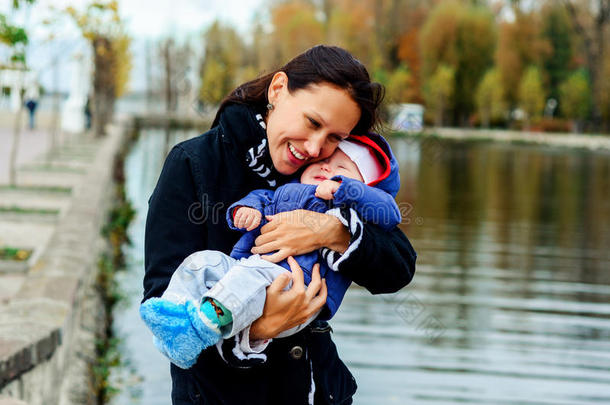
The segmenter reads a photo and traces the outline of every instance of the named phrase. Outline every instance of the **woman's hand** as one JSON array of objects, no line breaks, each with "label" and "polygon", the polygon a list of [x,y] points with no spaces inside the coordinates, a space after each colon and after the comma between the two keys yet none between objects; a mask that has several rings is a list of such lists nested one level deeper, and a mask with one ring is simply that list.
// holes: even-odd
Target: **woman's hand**
[{"label": "woman's hand", "polygon": [[323,247],[342,253],[347,250],[350,239],[349,231],[336,217],[311,211],[299,209],[265,217],[270,221],[261,228],[261,235],[256,238],[255,245],[251,250],[253,254],[263,254],[278,251],[272,254],[261,257],[267,260],[276,263],[288,257],[308,253]]},{"label": "woman's hand", "polygon": [[[305,322],[319,310],[325,304],[327,296],[327,288],[325,280],[320,278],[318,262],[313,267],[311,283],[306,287],[304,283],[303,271],[293,257],[289,257],[288,260],[292,273],[284,273],[277,277],[267,289],[265,303],[262,316],[252,323],[250,330],[250,340],[256,340],[273,338],[283,331],[290,329]],[[288,291],[283,290],[292,278],[293,285]]]}]

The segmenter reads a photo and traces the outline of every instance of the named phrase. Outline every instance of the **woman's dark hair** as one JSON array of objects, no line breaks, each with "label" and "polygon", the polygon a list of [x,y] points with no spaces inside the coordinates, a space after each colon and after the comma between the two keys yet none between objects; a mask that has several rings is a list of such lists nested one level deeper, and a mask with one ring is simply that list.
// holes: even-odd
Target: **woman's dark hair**
[{"label": "woman's dark hair", "polygon": [[304,89],[313,84],[329,83],[347,91],[360,108],[361,112],[361,118],[351,133],[360,134],[365,134],[379,126],[379,118],[377,109],[384,97],[384,89],[382,85],[372,81],[364,65],[343,48],[332,46],[318,45],[297,56],[280,68],[270,73],[240,85],[223,100],[216,116],[213,126],[217,124],[221,112],[227,105],[235,103],[248,104],[261,111],[266,111],[267,99],[267,91],[274,75],[280,71],[286,73],[288,80],[288,89],[291,93],[300,89]]}]

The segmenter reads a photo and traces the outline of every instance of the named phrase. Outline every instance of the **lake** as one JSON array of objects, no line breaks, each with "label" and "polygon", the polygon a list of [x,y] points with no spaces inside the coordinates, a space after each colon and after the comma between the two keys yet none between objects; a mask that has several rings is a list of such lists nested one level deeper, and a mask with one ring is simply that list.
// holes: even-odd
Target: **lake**
[{"label": "lake", "polygon": [[[374,296],[359,287],[350,288],[341,308],[331,323],[339,353],[356,377],[359,387],[354,403],[363,405],[392,404],[610,404],[610,154],[578,150],[502,143],[445,141],[435,138],[406,138],[392,138],[391,145],[400,163],[401,187],[397,200],[403,214],[402,228],[419,254],[414,282],[396,294]],[[115,331],[122,340],[125,366],[113,373],[114,384],[123,388],[112,404],[170,404],[169,363],[153,348],[151,335],[139,319],[137,310],[142,292],[144,227],[148,200],[164,161],[165,133],[155,130],[143,130],[126,160],[127,194],[138,214],[128,230],[133,244],[125,249],[129,268],[118,277],[126,298],[115,313]],[[170,144],[197,135],[189,132],[172,132]]]}]

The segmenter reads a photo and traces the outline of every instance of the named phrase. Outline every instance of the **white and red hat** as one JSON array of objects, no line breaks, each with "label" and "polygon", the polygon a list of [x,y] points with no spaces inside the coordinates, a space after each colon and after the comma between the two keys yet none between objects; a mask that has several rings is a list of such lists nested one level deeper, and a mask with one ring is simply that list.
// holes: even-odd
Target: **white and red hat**
[{"label": "white and red hat", "polygon": [[372,140],[366,136],[352,135],[349,138],[342,141],[338,144],[338,148],[344,152],[356,165],[362,176],[365,184],[373,186],[388,176],[390,169],[390,162],[388,157],[379,146]]}]

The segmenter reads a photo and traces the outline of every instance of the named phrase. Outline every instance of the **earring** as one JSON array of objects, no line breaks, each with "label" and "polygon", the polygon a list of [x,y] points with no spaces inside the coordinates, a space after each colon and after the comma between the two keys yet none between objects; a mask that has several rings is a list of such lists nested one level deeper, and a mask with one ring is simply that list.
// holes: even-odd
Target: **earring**
[{"label": "earring", "polygon": [[274,105],[270,103],[268,103],[267,106],[266,106],[269,111],[273,110],[274,109]]}]

